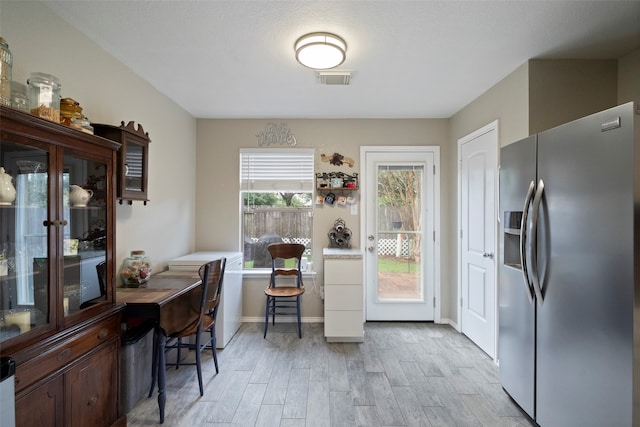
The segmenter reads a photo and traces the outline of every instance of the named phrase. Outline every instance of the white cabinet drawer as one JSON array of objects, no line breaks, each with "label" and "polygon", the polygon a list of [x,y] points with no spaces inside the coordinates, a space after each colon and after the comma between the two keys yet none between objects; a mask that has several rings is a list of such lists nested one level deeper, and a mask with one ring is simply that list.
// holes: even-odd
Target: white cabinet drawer
[{"label": "white cabinet drawer", "polygon": [[363,310],[363,302],[362,285],[325,285],[325,310]]},{"label": "white cabinet drawer", "polygon": [[339,337],[358,338],[363,337],[364,333],[363,328],[363,311],[325,311],[324,326],[325,324],[325,337]]},{"label": "white cabinet drawer", "polygon": [[324,280],[325,284],[351,284],[356,285],[362,283],[362,265],[361,260],[325,259],[324,262]]}]

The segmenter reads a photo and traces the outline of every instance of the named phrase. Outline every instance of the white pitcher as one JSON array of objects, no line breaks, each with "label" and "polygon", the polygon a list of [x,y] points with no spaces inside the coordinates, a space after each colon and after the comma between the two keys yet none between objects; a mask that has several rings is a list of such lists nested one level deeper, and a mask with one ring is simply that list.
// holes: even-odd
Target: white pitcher
[{"label": "white pitcher", "polygon": [[93,190],[85,189],[77,185],[70,185],[69,200],[73,206],[78,207],[85,207],[93,195]]},{"label": "white pitcher", "polygon": [[12,178],[9,174],[5,173],[5,169],[2,167],[0,167],[0,205],[11,205],[16,197],[16,192],[15,188],[12,183]]}]

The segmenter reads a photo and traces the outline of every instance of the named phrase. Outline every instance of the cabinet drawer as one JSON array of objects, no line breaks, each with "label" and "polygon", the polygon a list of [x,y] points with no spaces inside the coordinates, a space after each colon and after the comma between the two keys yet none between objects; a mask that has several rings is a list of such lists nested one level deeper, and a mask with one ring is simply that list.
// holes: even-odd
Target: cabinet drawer
[{"label": "cabinet drawer", "polygon": [[326,311],[324,321],[326,337],[340,337],[359,338],[364,336],[363,323],[363,311]]},{"label": "cabinet drawer", "polygon": [[325,310],[363,310],[363,300],[362,285],[325,285]]},{"label": "cabinet drawer", "polygon": [[362,263],[360,259],[345,259],[343,260],[329,259],[324,260],[324,280],[325,284],[362,284]]},{"label": "cabinet drawer", "polygon": [[68,336],[52,344],[32,347],[38,354],[23,363],[18,364],[16,368],[15,385],[17,393],[44,377],[70,364],[87,352],[101,344],[114,338],[118,338],[120,333],[119,316],[112,316],[75,331]]}]

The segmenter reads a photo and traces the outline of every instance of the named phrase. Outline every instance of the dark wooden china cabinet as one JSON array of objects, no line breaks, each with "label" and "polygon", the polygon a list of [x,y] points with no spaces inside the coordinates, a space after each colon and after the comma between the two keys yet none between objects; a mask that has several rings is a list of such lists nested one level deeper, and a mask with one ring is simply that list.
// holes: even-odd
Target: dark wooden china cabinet
[{"label": "dark wooden china cabinet", "polygon": [[[14,358],[15,363],[16,425],[93,426],[126,425],[126,418],[119,410],[119,367],[121,306],[115,303],[115,270],[114,251],[117,154],[121,144],[2,106],[0,110],[0,166],[9,177],[9,189],[0,188],[0,232],[0,355]],[[99,265],[105,265],[105,275],[99,275]]]}]

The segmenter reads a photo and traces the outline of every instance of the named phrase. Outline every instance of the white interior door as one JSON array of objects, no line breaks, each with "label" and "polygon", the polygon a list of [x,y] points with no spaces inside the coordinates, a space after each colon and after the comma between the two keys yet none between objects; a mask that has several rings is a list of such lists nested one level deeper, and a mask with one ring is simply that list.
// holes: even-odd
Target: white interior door
[{"label": "white interior door", "polygon": [[493,358],[496,353],[496,232],[497,218],[497,151],[498,147],[497,130],[497,122],[494,122],[460,140],[460,226],[460,315],[461,331]]},{"label": "white interior door", "polygon": [[419,321],[434,320],[436,295],[435,286],[438,275],[439,254],[436,235],[439,192],[438,169],[439,152],[436,147],[362,147],[364,171],[363,183],[364,211],[363,247],[365,251],[365,272],[366,320],[406,320]]}]

